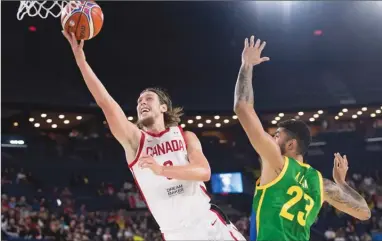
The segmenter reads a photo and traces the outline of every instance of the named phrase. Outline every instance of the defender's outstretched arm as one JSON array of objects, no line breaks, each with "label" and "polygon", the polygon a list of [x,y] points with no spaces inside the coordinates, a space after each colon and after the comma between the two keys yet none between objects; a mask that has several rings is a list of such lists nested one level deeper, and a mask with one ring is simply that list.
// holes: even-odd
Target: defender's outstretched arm
[{"label": "defender's outstretched arm", "polygon": [[268,162],[277,170],[281,170],[283,166],[284,160],[283,160],[279,146],[273,141],[271,136],[265,132],[258,116],[254,109],[254,97],[252,83],[253,66],[269,60],[267,57],[260,57],[262,51],[265,47],[265,41],[260,46],[260,42],[259,38],[254,44],[254,36],[252,36],[249,43],[246,38],[244,49],[242,55],[242,62],[235,87],[234,110],[252,145],[261,157],[264,160]]}]

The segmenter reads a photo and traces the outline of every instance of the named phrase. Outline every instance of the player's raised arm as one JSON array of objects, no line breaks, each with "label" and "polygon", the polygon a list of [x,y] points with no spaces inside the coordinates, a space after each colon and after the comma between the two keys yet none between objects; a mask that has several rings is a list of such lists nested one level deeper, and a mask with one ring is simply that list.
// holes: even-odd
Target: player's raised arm
[{"label": "player's raised arm", "polygon": [[279,146],[273,141],[271,136],[265,132],[259,118],[254,109],[254,97],[252,83],[253,66],[254,66],[270,59],[267,57],[261,57],[261,53],[265,47],[266,42],[260,43],[259,39],[254,43],[254,36],[251,36],[249,43],[247,38],[245,39],[244,48],[242,55],[242,62],[235,87],[234,106],[234,110],[251,143],[263,160],[268,161],[276,169],[282,168],[283,164],[283,160]]},{"label": "player's raised arm", "polygon": [[324,197],[327,202],[333,206],[341,211],[361,220],[367,220],[371,217],[371,213],[368,207],[367,203],[364,198],[347,184],[345,180],[348,167],[348,162],[346,156],[341,157],[340,153],[336,153],[334,161],[333,176],[335,183],[327,179],[324,179]]},{"label": "player's raised arm", "polygon": [[[71,45],[78,67],[79,67],[87,86],[94,98],[96,102],[101,108],[105,115],[112,133],[124,148],[131,149],[131,148],[135,149],[139,142],[140,132],[138,128],[132,123],[128,121],[122,109],[111,96],[86,61],[86,58],[83,49],[84,43],[83,39],[79,45],[73,33],[71,36],[68,32],[64,31],[62,32]],[[132,159],[135,153],[131,153]]]}]

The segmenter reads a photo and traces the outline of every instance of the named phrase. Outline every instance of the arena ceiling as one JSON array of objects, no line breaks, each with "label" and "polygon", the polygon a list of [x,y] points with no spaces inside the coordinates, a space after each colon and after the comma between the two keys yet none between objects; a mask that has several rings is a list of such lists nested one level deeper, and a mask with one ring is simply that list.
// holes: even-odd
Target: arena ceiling
[{"label": "arena ceiling", "polygon": [[[256,68],[254,84],[257,109],[280,111],[288,109],[320,108],[353,104],[360,105],[382,102],[382,14],[382,5],[378,2],[179,2],[111,2],[101,1],[100,5],[104,11],[105,21],[101,33],[94,39],[86,42],[85,47],[88,61],[109,91],[126,110],[134,109],[139,92],[149,86],[162,86],[169,90],[175,103],[193,111],[228,111],[232,109],[234,87],[240,63],[240,56],[244,38],[253,34],[268,42],[264,55],[271,57],[271,61]],[[2,103],[36,103],[75,106],[90,106],[93,101],[82,80],[67,42],[61,34],[60,20],[56,19],[25,18],[21,22],[15,18],[19,2],[2,2],[1,14],[2,18]],[[36,31],[29,31],[29,26],[34,26]]]}]

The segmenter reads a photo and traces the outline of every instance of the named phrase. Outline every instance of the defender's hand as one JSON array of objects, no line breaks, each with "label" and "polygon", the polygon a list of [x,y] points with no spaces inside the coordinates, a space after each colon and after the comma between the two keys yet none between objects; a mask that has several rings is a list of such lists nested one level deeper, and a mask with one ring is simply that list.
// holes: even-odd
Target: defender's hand
[{"label": "defender's hand", "polygon": [[141,168],[148,168],[152,170],[156,175],[162,175],[164,167],[158,164],[152,156],[146,155],[140,158],[138,163]]},{"label": "defender's hand", "polygon": [[74,55],[77,63],[81,62],[86,60],[85,55],[83,49],[84,44],[84,40],[81,40],[79,44],[73,32],[71,33],[66,32],[68,31],[62,30],[62,32],[63,34],[70,44]]},{"label": "defender's hand", "polygon": [[265,48],[266,42],[264,41],[261,43],[260,39],[257,39],[256,44],[254,41],[255,37],[251,36],[249,42],[247,37],[245,40],[244,45],[244,49],[242,53],[242,63],[245,64],[257,65],[263,62],[271,60],[270,59],[269,57],[261,57],[261,54],[264,48]]},{"label": "defender's hand", "polygon": [[345,155],[342,157],[339,153],[335,153],[334,155],[335,157],[334,159],[333,176],[334,181],[338,184],[342,184],[345,183],[346,176],[348,169],[348,163],[346,155]]}]

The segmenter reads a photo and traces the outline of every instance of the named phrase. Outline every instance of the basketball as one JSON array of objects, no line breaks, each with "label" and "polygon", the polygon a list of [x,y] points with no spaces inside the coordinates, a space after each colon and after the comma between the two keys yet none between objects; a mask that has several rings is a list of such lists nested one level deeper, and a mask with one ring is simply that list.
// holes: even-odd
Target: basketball
[{"label": "basketball", "polygon": [[78,5],[79,1],[76,1],[77,6],[70,2],[66,6],[62,11],[61,18],[61,22],[63,29],[70,33],[75,33],[76,40],[88,40],[93,38],[98,35],[102,28],[104,19],[102,10],[98,4],[93,1],[85,1]]}]

